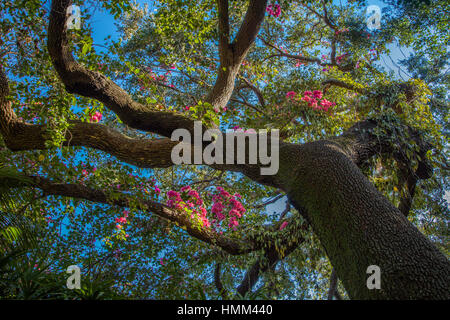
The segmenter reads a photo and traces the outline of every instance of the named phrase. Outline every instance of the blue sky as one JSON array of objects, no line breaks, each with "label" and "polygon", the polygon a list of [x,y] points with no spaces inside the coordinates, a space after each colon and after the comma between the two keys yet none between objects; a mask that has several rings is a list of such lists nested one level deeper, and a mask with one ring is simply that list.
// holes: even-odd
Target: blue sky
[{"label": "blue sky", "polygon": [[[107,36],[111,36],[114,40],[118,38],[117,28],[114,22],[114,17],[105,10],[97,10],[92,18],[91,22],[93,26],[94,34],[94,43],[99,44],[105,43],[104,40]],[[154,1],[144,0],[137,0],[137,3],[143,5],[147,4],[151,10]]]}]

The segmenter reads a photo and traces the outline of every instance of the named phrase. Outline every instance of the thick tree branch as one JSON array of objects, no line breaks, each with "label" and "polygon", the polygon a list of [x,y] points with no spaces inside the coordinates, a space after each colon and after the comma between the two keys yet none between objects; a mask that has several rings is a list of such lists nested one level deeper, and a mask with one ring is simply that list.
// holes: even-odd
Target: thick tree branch
[{"label": "thick tree branch", "polygon": [[228,0],[217,0],[218,11],[218,15],[219,23],[218,21],[219,35],[219,55],[221,59],[221,63],[226,64],[227,55],[231,52],[230,41],[230,37],[229,14],[229,5]]},{"label": "thick tree branch", "polygon": [[228,293],[226,289],[223,286],[220,276],[220,272],[221,264],[219,263],[217,263],[215,267],[214,276],[214,281],[216,288],[219,292],[219,293],[223,300],[227,300],[228,298]]},{"label": "thick tree branch", "polygon": [[331,65],[338,65],[337,61],[336,60],[336,39],[334,36],[331,41],[331,50],[330,57]]},{"label": "thick tree branch", "polygon": [[[75,122],[67,134],[66,145],[81,145],[99,149],[109,153],[128,163],[146,167],[166,167],[171,165],[170,157],[172,148],[176,143],[168,140],[131,139],[103,125]],[[11,103],[8,99],[9,89],[6,76],[0,69],[0,126],[1,132],[9,148],[13,150],[45,149],[45,126],[31,125],[18,121],[17,117],[11,107]],[[356,165],[360,165],[366,160],[378,153],[388,153],[393,151],[392,143],[377,136],[373,132],[378,125],[377,121],[367,120],[356,124],[339,137],[329,139],[339,143],[345,148],[347,155]],[[212,165],[216,169],[238,171],[245,174],[256,181],[280,188],[284,187],[277,176],[261,176],[258,165]],[[409,136],[416,140],[420,150],[419,154],[420,160],[416,175],[422,180],[431,176],[431,167],[426,161],[425,153],[431,146],[421,140],[420,135],[410,128],[406,127],[398,132],[409,133]],[[402,154],[393,154],[400,162],[407,163],[408,159],[404,158]],[[280,149],[291,148],[291,144],[280,142]]]},{"label": "thick tree branch", "polygon": [[250,0],[249,8],[248,9],[243,22],[240,28],[232,45],[233,45],[234,60],[240,64],[245,57],[248,51],[255,40],[265,16],[267,4],[268,0]]},{"label": "thick tree branch", "polygon": [[230,99],[235,87],[235,80],[242,62],[247,54],[259,31],[265,15],[265,11],[267,4],[267,0],[251,0],[243,21],[239,30],[234,40],[229,46],[224,44],[226,41],[224,37],[228,25],[227,21],[226,12],[228,12],[228,1],[219,1],[219,29],[220,36],[219,43],[219,47],[221,62],[219,66],[217,79],[212,89],[207,96],[205,100],[216,108],[221,109],[225,107]]},{"label": "thick tree branch", "polygon": [[[170,158],[172,147],[177,143],[168,140],[132,139],[102,125],[77,122],[73,122],[73,125],[67,133],[67,140],[64,145],[76,145],[92,147],[109,153],[128,163],[144,167],[166,167],[172,163]],[[18,121],[17,117],[11,107],[11,103],[8,99],[9,90],[6,75],[0,70],[0,126],[1,132],[9,148],[13,150],[45,149],[45,126],[28,124]],[[388,153],[393,151],[392,143],[379,138],[373,132],[379,124],[375,121],[367,120],[356,124],[339,137],[329,139],[339,143],[344,146],[348,156],[355,164],[360,165],[366,160],[378,153]],[[277,176],[260,176],[259,165],[213,165],[215,169],[238,171],[243,173],[256,181],[280,188],[284,187]],[[409,136],[416,140],[420,150],[420,158],[425,160],[425,153],[431,147],[420,139],[420,135],[410,128],[405,127],[401,132],[409,132]],[[420,180],[431,176],[431,167],[426,161],[421,160],[416,174]],[[402,154],[393,154],[401,162],[407,163]],[[280,142],[280,150],[285,146],[289,148],[291,144]]]},{"label": "thick tree branch", "polygon": [[258,88],[254,85],[246,78],[242,76],[240,78],[245,82],[246,86],[247,87],[251,89],[255,94],[256,95],[261,106],[261,107],[265,107],[265,100],[263,95],[259,88]]},{"label": "thick tree branch", "polygon": [[[171,112],[163,112],[141,104],[132,99],[129,94],[112,81],[100,73],[95,71],[89,70],[76,62],[70,51],[66,27],[66,11],[73,1],[67,0],[53,0],[48,32],[48,49],[54,65],[68,92],[96,99],[103,103],[111,110],[116,113],[123,122],[132,128],[157,133],[170,138],[173,131],[179,128],[184,128],[192,132],[193,128],[193,121],[182,114]],[[205,99],[216,108],[222,108],[227,104],[234,88],[234,82],[241,63],[247,53],[257,34],[264,17],[267,0],[251,0],[247,13],[234,42],[227,48],[222,47],[221,60],[218,77],[213,88]],[[225,15],[227,15],[227,3],[220,1],[219,3],[221,34],[221,41],[223,45],[226,41],[223,33],[228,29]]]},{"label": "thick tree branch", "polygon": [[[127,163],[142,167],[164,168],[173,165],[171,157],[172,150],[179,142],[168,139],[142,139],[130,138],[104,125],[92,123],[85,123],[78,121],[70,121],[71,126],[66,132],[63,146],[84,146],[94,148],[108,153]],[[45,142],[48,138],[45,133],[49,125],[35,125],[19,121],[8,99],[9,89],[5,74],[0,65],[0,131],[9,149],[14,151],[47,149]],[[261,176],[259,164],[214,164],[210,166],[216,169],[241,172],[257,179],[261,178],[267,182],[272,180],[273,176]],[[227,149],[223,148],[223,159],[226,159]],[[195,152],[191,152],[191,163],[194,163],[193,159]],[[237,155],[236,146],[233,154]],[[245,155],[249,155],[248,148]],[[203,147],[207,146],[206,142]]]},{"label": "thick tree branch", "polygon": [[[70,127],[66,133],[66,139],[63,145],[68,146],[83,146],[97,149],[110,154],[116,157],[120,160],[141,167],[156,167],[160,168],[172,166],[171,155],[172,148],[178,143],[167,139],[142,139],[130,138],[119,132],[104,125],[95,123],[89,123],[78,121],[70,121]],[[12,102],[8,100],[9,89],[7,80],[5,75],[0,68],[0,131],[7,146],[11,151],[30,150],[40,150],[47,149],[45,143],[48,138],[46,134],[48,127],[47,125],[34,125],[20,121],[11,106]]]}]

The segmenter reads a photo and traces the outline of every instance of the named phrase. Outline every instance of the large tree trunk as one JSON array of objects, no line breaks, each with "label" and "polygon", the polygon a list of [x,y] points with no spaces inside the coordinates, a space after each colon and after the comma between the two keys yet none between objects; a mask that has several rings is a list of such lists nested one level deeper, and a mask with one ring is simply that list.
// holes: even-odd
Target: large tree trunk
[{"label": "large tree trunk", "polygon": [[[399,210],[395,207],[373,186],[349,157],[347,152],[341,143],[326,140],[300,145],[284,144],[280,150],[280,185],[288,194],[294,206],[304,212],[306,218],[319,238],[338,276],[342,281],[350,297],[354,299],[450,299],[450,264],[446,257],[423,235],[407,219]],[[368,289],[366,284],[368,276],[366,270],[369,265],[378,265],[381,270],[381,289]]]}]

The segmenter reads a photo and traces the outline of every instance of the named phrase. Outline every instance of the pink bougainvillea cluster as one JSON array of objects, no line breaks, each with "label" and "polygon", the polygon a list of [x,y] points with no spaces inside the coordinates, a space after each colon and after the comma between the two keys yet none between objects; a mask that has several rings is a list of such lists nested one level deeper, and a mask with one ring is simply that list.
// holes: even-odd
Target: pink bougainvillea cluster
[{"label": "pink bougainvillea cluster", "polygon": [[184,210],[190,214],[190,218],[201,223],[201,227],[210,228],[219,233],[223,233],[227,228],[235,230],[239,224],[239,220],[246,211],[239,199],[242,197],[238,194],[231,195],[221,187],[217,187],[215,192],[211,194],[212,198],[211,212],[209,213],[205,206],[204,202],[198,192],[189,186],[185,186],[178,191],[170,190],[167,194],[168,197],[167,206],[180,210]]},{"label": "pink bougainvillea cluster", "polygon": [[203,205],[203,201],[197,191],[189,186],[184,186],[179,192],[172,190],[168,191],[167,195],[168,197],[167,205],[172,208],[175,208],[179,210],[183,210],[190,213],[190,218],[199,222],[202,227],[209,228],[211,224],[207,217],[207,211]]},{"label": "pink bougainvillea cluster", "polygon": [[101,121],[103,116],[100,112],[96,111],[94,114],[94,115],[91,116],[90,121],[93,122],[99,122]]},{"label": "pink bougainvillea cluster", "polygon": [[235,230],[239,224],[239,219],[242,217],[246,210],[238,199],[241,198],[240,194],[236,193],[232,195],[226,191],[221,187],[217,187],[215,193],[212,197],[213,205],[212,203],[211,211],[214,216],[212,223],[216,230],[220,232],[223,228],[227,227]]},{"label": "pink bougainvillea cluster", "polygon": [[270,16],[271,15],[275,17],[280,17],[281,13],[281,8],[279,4],[273,4],[275,5],[269,4],[266,9],[266,10]]},{"label": "pink bougainvillea cluster", "polygon": [[290,91],[286,93],[286,97],[292,100],[299,100],[307,103],[309,107],[311,107],[316,110],[328,111],[331,107],[335,105],[335,103],[331,102],[324,98],[323,97],[323,92],[319,90],[316,90],[312,91],[304,91],[303,96],[299,97],[296,92],[292,91]]}]

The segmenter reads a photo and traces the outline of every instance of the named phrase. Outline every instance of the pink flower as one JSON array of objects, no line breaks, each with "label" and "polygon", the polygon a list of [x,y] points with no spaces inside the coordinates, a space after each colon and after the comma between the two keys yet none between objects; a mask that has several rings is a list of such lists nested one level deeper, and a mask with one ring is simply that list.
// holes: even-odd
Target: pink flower
[{"label": "pink flower", "polygon": [[296,96],[296,92],[292,91],[290,91],[286,93],[286,97],[292,99]]},{"label": "pink flower", "polygon": [[102,114],[100,112],[96,111],[94,114],[93,116],[92,114],[90,121],[93,122],[98,122],[102,120]]},{"label": "pink flower", "polygon": [[333,103],[325,99],[323,99],[320,104],[323,106],[331,106]]},{"label": "pink flower", "polygon": [[236,227],[240,224],[239,223],[235,217],[232,217],[229,222],[228,227],[233,228],[235,231]]},{"label": "pink flower", "polygon": [[117,218],[116,217],[115,222],[121,224],[126,224],[127,222],[126,218],[124,217],[119,217],[121,218]]},{"label": "pink flower", "polygon": [[230,209],[229,216],[235,216],[239,218],[243,217],[242,216],[242,215],[238,210],[234,209],[232,209],[231,211]]},{"label": "pink flower", "polygon": [[190,190],[188,193],[188,195],[194,198],[195,200],[196,198],[196,204],[198,205],[202,205],[203,203],[203,201],[200,196],[196,190]]},{"label": "pink flower", "polygon": [[208,228],[212,225],[211,224],[207,218],[205,217],[203,217],[201,218],[203,227]]},{"label": "pink flower", "polygon": [[214,203],[211,209],[212,213],[216,214],[216,215],[221,213],[224,207],[222,203],[221,202],[218,202]]},{"label": "pink flower", "polygon": [[319,90],[315,90],[314,92],[313,90],[313,95],[315,99],[321,99],[322,97],[322,92]]},{"label": "pink flower", "polygon": [[268,5],[266,10],[268,13],[268,14],[273,16],[278,17],[281,15],[281,9],[280,5],[276,4],[275,5],[269,4],[271,5]]},{"label": "pink flower", "polygon": [[286,222],[285,220],[281,225],[279,229],[280,231],[284,229],[288,224],[287,220]]},{"label": "pink flower", "polygon": [[170,190],[167,194],[167,195],[169,199],[167,202],[167,205],[170,207],[174,207],[174,206],[178,208],[179,206],[179,202],[183,201],[182,200],[181,195],[177,192],[173,190]]},{"label": "pink flower", "polygon": [[337,64],[340,64],[342,60],[346,55],[347,54],[343,54],[341,55],[337,57],[336,56],[336,60]]},{"label": "pink flower", "polygon": [[191,187],[189,186],[185,186],[181,188],[180,191],[182,192],[186,192],[191,190]]},{"label": "pink flower", "polygon": [[180,194],[177,192],[173,190],[170,190],[167,194],[169,198],[174,198],[178,200],[178,199],[181,200]]},{"label": "pink flower", "polygon": [[323,99],[320,104],[323,106],[321,109],[327,112],[329,109],[331,107],[335,105],[336,104],[325,99]]},{"label": "pink flower", "polygon": [[302,100],[308,103],[312,102],[311,101],[311,97],[308,96],[304,96],[303,98],[302,96]]}]

